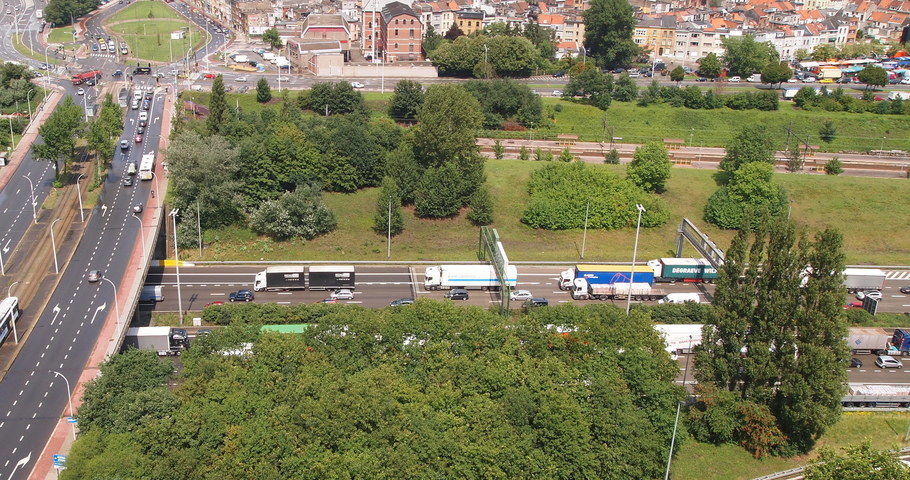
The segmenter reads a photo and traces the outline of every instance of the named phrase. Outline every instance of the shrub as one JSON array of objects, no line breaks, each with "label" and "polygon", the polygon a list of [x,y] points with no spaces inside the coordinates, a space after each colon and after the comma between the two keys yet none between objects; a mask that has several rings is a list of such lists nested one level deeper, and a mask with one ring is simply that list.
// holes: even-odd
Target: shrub
[{"label": "shrub", "polygon": [[843,164],[836,155],[824,165],[825,174],[829,175],[838,175],[843,173]]},{"label": "shrub", "polygon": [[494,159],[504,159],[504,153],[505,149],[502,145],[500,140],[496,139],[492,148],[494,155]]},{"label": "shrub", "polygon": [[466,217],[475,225],[490,225],[493,221],[493,202],[488,190],[485,185],[477,188],[471,198],[470,203],[471,210]]},{"label": "shrub", "polygon": [[618,151],[614,148],[604,154],[604,163],[609,164],[620,164],[620,156]]},{"label": "shrub", "polygon": [[787,198],[783,188],[773,182],[773,166],[763,162],[750,162],[742,166],[733,173],[728,184],[717,190],[709,199],[705,209],[704,219],[720,228],[729,229],[745,228],[756,224],[762,217],[779,215],[786,211]]},{"label": "shrub", "polygon": [[535,161],[539,161],[548,162],[553,160],[553,154],[549,150],[545,150],[538,147],[535,150]]},{"label": "shrub", "polygon": [[277,239],[286,239],[296,237],[310,239],[333,230],[337,223],[334,214],[323,204],[319,190],[314,186],[300,186],[293,192],[287,193],[278,199],[266,201],[253,213],[250,219],[250,226],[258,233],[265,234]]},{"label": "shrub", "polygon": [[525,146],[521,146],[518,156],[519,160],[525,161],[529,161],[530,160],[530,156],[528,150]]},{"label": "shrub", "polygon": [[613,229],[635,226],[637,219],[636,204],[641,204],[647,209],[641,220],[644,227],[662,226],[669,218],[669,212],[663,200],[648,194],[628,180],[621,178],[607,169],[578,162],[566,163],[551,163],[533,172],[528,184],[530,196],[521,221],[533,228],[559,230],[583,227],[586,207],[590,199],[588,228]]}]

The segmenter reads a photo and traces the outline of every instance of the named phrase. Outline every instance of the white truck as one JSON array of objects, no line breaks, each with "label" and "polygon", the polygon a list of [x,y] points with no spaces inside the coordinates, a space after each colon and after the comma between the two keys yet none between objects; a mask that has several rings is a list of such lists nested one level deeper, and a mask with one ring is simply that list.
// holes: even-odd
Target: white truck
[{"label": "white truck", "polygon": [[844,279],[844,285],[850,293],[861,291],[880,290],[884,287],[885,275],[884,271],[879,269],[863,268],[848,268],[843,271]]},{"label": "white truck", "polygon": [[888,100],[895,100],[900,99],[905,101],[910,99],[910,92],[900,91],[891,91],[888,96]]},{"label": "white truck", "polygon": [[677,292],[668,294],[657,302],[660,304],[665,304],[663,303],[671,304],[694,303],[701,303],[699,294],[695,292]]},{"label": "white truck", "polygon": [[621,300],[628,299],[629,295],[633,300],[642,301],[659,300],[667,295],[661,290],[653,288],[652,284],[639,282],[631,283],[626,282],[614,283],[590,283],[584,278],[575,278],[570,292],[573,299],[580,300],[592,299],[601,300]]},{"label": "white truck", "polygon": [[703,326],[702,324],[655,324],[654,328],[664,340],[666,345],[666,350],[671,354],[686,354],[691,353],[693,349],[701,343]]},{"label": "white truck", "polygon": [[241,54],[237,54],[232,57],[233,60],[238,63],[245,63],[249,61],[249,57],[247,55]]},{"label": "white truck", "polygon": [[[433,290],[457,288],[491,290],[499,289],[500,283],[493,265],[441,265],[428,267],[425,269],[424,289]],[[506,280],[510,288],[514,288],[517,284],[517,267],[507,264],[505,270]]]},{"label": "white truck", "polygon": [[157,326],[153,327],[133,327],[128,329],[124,342],[127,347],[133,347],[142,350],[147,350],[156,351],[159,356],[164,356],[177,355],[188,346],[188,336],[186,330],[164,326]]}]

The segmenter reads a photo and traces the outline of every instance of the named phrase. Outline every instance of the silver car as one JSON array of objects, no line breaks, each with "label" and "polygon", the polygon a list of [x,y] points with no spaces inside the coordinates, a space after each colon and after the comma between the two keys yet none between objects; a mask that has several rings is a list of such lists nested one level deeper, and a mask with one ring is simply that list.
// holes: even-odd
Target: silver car
[{"label": "silver car", "polygon": [[516,290],[511,292],[509,296],[511,301],[522,301],[529,300],[533,298],[533,296],[531,292],[527,290]]},{"label": "silver car", "polygon": [[902,362],[889,355],[881,355],[876,358],[875,363],[878,367],[883,368],[903,368]]},{"label": "silver car", "polygon": [[353,300],[354,296],[352,290],[348,289],[341,289],[333,291],[330,295],[330,298],[336,300]]}]

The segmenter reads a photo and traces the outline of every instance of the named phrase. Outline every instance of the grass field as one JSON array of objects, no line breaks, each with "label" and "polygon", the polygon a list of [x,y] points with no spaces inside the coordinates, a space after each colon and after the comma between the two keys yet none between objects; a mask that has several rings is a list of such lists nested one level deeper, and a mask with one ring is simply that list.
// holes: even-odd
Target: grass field
[{"label": "grass field", "polygon": [[[159,62],[169,62],[180,58],[204,40],[204,32],[183,19],[172,9],[163,3],[151,1],[140,1],[128,7],[107,20],[105,26],[129,45],[131,58]],[[189,27],[189,32],[182,40],[171,40],[170,36],[172,32]]]},{"label": "grass field", "polygon": [[128,7],[122,10],[107,20],[106,23],[113,23],[130,20],[174,19],[181,19],[178,13],[164,3],[156,1],[146,0],[134,2]]},{"label": "grass field", "polygon": [[64,27],[52,28],[49,33],[47,41],[51,44],[58,44],[73,43],[73,26],[66,26]]},{"label": "grass field", "polygon": [[[59,64],[60,60],[56,59],[48,50],[48,57],[45,57],[43,51],[31,50],[28,45],[21,42],[21,35],[13,35],[13,46],[19,53],[27,57],[44,63],[46,58],[49,63],[54,64]],[[33,45],[36,49],[40,48],[40,45]]]},{"label": "grass field", "polygon": [[[484,131],[478,135],[519,138],[554,138],[561,133],[578,135],[581,140],[600,141],[612,135],[621,138],[623,143],[640,143],[668,138],[677,138],[698,146],[724,146],[740,127],[757,122],[762,123],[781,138],[785,138],[789,126],[795,134],[809,138],[810,144],[819,146],[822,151],[865,151],[881,149],[893,149],[910,150],[910,116],[802,111],[782,102],[781,110],[770,112],[752,110],[736,111],[728,109],[708,110],[694,110],[663,105],[640,107],[633,103],[613,102],[608,111],[555,98],[542,98],[546,107],[561,109],[550,126],[528,132]],[[363,96],[374,117],[384,116],[391,93],[363,92]],[[826,120],[834,121],[837,132],[835,140],[828,145],[818,139],[818,128]],[[247,105],[257,110],[263,106],[255,104],[253,94],[248,94],[253,101]],[[195,98],[208,98],[199,92],[194,92]],[[603,126],[605,116],[608,124],[606,132]]]},{"label": "grass field", "polygon": [[[812,230],[829,226],[838,228],[845,234],[845,246],[849,263],[902,264],[910,257],[910,245],[905,236],[910,226],[910,214],[905,207],[909,184],[907,180],[777,174],[777,179],[790,193],[793,219]],[[350,194],[326,194],[326,203],[338,216],[338,227],[334,232],[310,241],[274,242],[237,227],[207,232],[204,260],[348,259],[353,260],[385,260],[386,239],[371,230],[377,189],[368,189]],[[519,222],[527,197],[525,186],[532,170],[541,167],[540,163],[509,160],[488,160],[486,170],[495,205],[495,223],[511,259],[564,261],[579,259],[582,231],[548,231],[531,229]],[[701,220],[703,206],[716,188],[712,171],[678,168],[673,170],[665,197],[672,211],[671,221],[663,227],[641,230],[638,259],[672,256],[677,226],[683,216],[692,219],[724,249],[728,246],[732,233],[711,227]],[[478,230],[463,217],[439,220],[417,219],[410,208],[405,210],[405,231],[392,240],[392,258],[398,260],[475,260]],[[631,259],[633,229],[613,231],[589,230],[586,247],[586,261]],[[856,228],[860,223],[857,212],[875,212],[878,219],[874,228]],[[199,259],[198,252],[192,248],[180,255],[187,260]],[[602,166],[620,172],[620,166]]]},{"label": "grass field", "polygon": [[755,459],[743,449],[734,445],[715,446],[696,442],[690,438],[685,441],[674,459],[672,479],[680,480],[728,480],[749,479],[775,472],[804,465],[817,456],[818,449],[826,447],[838,450],[869,440],[875,448],[886,449],[898,448],[909,445],[902,440],[910,418],[910,414],[891,412],[845,412],[840,421],[829,430],[820,440],[816,449],[806,456],[790,458],[775,458]]}]

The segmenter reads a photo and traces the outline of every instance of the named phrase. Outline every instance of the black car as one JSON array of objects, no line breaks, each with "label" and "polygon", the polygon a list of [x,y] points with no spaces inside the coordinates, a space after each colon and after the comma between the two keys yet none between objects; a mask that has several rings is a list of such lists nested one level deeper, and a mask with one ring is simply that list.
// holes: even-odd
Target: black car
[{"label": "black car", "polygon": [[233,302],[240,301],[248,302],[254,300],[254,294],[249,290],[241,290],[234,292],[229,293],[229,301]]},{"label": "black car", "polygon": [[905,286],[901,287],[900,287],[899,291],[903,294],[910,294],[910,285]]},{"label": "black car", "polygon": [[408,305],[410,305],[414,303],[414,299],[412,298],[402,298],[391,301],[389,305],[393,307]]},{"label": "black car", "polygon": [[708,80],[708,78],[704,77],[699,77],[695,79],[697,80],[695,81],[700,82],[707,82]]},{"label": "black car", "polygon": [[469,294],[467,290],[462,288],[452,288],[444,297],[453,300],[469,300]]},{"label": "black car", "polygon": [[850,363],[850,368],[860,368],[864,365],[863,364],[861,360],[857,358],[851,358]]},{"label": "black car", "polygon": [[535,297],[525,301],[522,305],[522,308],[526,310],[539,307],[544,307],[549,305],[549,301],[545,298],[539,298]]},{"label": "black car", "polygon": [[124,187],[131,187],[133,184],[133,180],[131,176],[127,176],[126,178],[125,176],[122,183]]},{"label": "black car", "polygon": [[566,72],[564,71],[559,71],[553,74],[553,77],[558,78],[565,76]]},{"label": "black car", "polygon": [[136,131],[138,135],[144,134],[145,130],[145,127],[140,125],[141,126],[138,126]]}]

